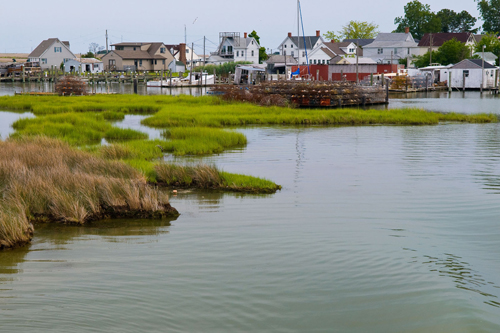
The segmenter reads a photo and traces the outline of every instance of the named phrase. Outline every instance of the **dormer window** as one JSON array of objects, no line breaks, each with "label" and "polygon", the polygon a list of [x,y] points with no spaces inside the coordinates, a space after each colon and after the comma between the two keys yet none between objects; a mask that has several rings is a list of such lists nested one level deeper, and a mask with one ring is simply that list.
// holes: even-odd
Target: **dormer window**
[{"label": "dormer window", "polygon": [[166,48],[162,47],[160,49],[160,53],[163,53],[161,54],[166,53]]},{"label": "dormer window", "polygon": [[133,47],[133,50],[136,51],[136,47]]}]

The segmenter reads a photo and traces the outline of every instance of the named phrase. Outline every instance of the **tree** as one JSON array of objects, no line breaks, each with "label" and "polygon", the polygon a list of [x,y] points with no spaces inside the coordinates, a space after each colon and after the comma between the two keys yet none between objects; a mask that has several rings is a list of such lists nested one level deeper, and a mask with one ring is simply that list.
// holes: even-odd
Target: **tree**
[{"label": "tree", "polygon": [[436,13],[437,17],[441,20],[441,32],[448,33],[471,32],[477,32],[477,29],[473,29],[477,19],[464,10],[459,13],[449,9],[443,9]]},{"label": "tree", "polygon": [[[267,56],[266,48],[261,46],[259,49],[259,63],[262,63],[263,61],[268,59],[268,54]],[[249,35],[249,37],[253,37],[257,42],[260,46],[260,38],[255,30],[253,30]]]},{"label": "tree", "polygon": [[[500,53],[500,41],[495,33],[491,33],[482,37],[482,39],[476,44],[475,48],[475,52],[482,52],[483,50],[483,44],[485,47],[484,51],[487,52],[491,52],[498,56]],[[500,59],[497,59],[497,64],[499,64]]]},{"label": "tree", "polygon": [[95,58],[95,54],[90,51],[85,54],[81,55],[81,58]]},{"label": "tree", "polygon": [[372,22],[359,21],[352,20],[342,27],[342,29],[336,33],[332,31],[328,31],[323,36],[328,40],[341,41],[345,39],[372,39],[376,37],[379,33],[378,29],[378,25]]},{"label": "tree", "polygon": [[93,53],[94,55],[98,53],[97,52],[102,48],[97,43],[93,42],[89,44],[89,52]]},{"label": "tree", "polygon": [[398,25],[394,32],[404,32],[406,27],[409,27],[414,38],[421,39],[425,33],[435,33],[441,31],[441,20],[435,13],[431,11],[430,6],[422,4],[419,0],[414,0],[414,1],[407,3],[404,8],[405,16],[395,18],[394,23]]},{"label": "tree", "polygon": [[482,27],[483,33],[494,32],[500,32],[500,0],[474,0],[478,2],[477,6],[480,13],[481,17],[484,22]]},{"label": "tree", "polygon": [[[432,51],[432,59],[433,63],[439,63],[443,65],[455,64],[461,61],[470,57],[471,53],[471,49],[463,43],[458,41],[454,37],[453,39],[445,42],[443,44],[437,51]],[[419,68],[421,67],[425,67],[430,65],[430,53],[428,52],[425,54],[417,57],[416,61],[414,61],[415,66]]]}]

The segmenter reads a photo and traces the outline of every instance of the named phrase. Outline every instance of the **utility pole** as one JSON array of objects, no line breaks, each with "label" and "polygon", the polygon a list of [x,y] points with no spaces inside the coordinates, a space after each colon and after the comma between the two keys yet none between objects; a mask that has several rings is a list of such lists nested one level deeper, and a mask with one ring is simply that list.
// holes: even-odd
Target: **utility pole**
[{"label": "utility pole", "polygon": [[184,25],[185,27],[185,43],[187,46],[187,31],[186,24]]},{"label": "utility pole", "polygon": [[207,65],[206,64],[206,55],[205,44],[206,38],[204,35],[203,50],[203,66]]},{"label": "utility pole", "polygon": [[105,34],[106,38],[106,55],[108,52],[108,33],[106,29],[106,36]]},{"label": "utility pole", "polygon": [[429,49],[430,57],[430,61],[429,65],[433,64],[432,63],[432,48],[433,40],[432,33],[429,33],[429,37],[430,45]]},{"label": "utility pole", "polygon": [[192,43],[191,54],[191,66],[190,81],[190,85],[192,84],[193,72],[193,57],[194,43]]}]

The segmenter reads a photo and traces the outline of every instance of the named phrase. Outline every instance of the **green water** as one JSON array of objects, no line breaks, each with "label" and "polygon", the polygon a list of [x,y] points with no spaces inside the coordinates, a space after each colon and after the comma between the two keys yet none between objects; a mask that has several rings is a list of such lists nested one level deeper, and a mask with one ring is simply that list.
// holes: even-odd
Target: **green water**
[{"label": "green water", "polygon": [[183,215],[172,221],[107,221],[85,227],[38,225],[32,244],[22,249],[0,252],[0,331],[5,332],[405,332],[499,332],[500,325],[500,125],[443,124],[438,126],[409,127],[381,126],[334,128],[285,128],[273,127],[241,129],[250,142],[246,148],[204,158],[173,158],[179,162],[207,161],[215,163],[226,171],[250,174],[269,178],[284,186],[277,194],[262,196],[205,192],[181,192],[170,201]]}]

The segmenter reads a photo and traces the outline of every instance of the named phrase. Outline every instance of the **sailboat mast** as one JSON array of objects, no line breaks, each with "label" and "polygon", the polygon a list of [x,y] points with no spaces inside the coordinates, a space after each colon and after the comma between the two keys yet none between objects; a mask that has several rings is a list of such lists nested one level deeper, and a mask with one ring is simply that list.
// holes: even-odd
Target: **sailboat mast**
[{"label": "sailboat mast", "polygon": [[300,71],[300,0],[297,0],[297,57],[299,69]]}]

